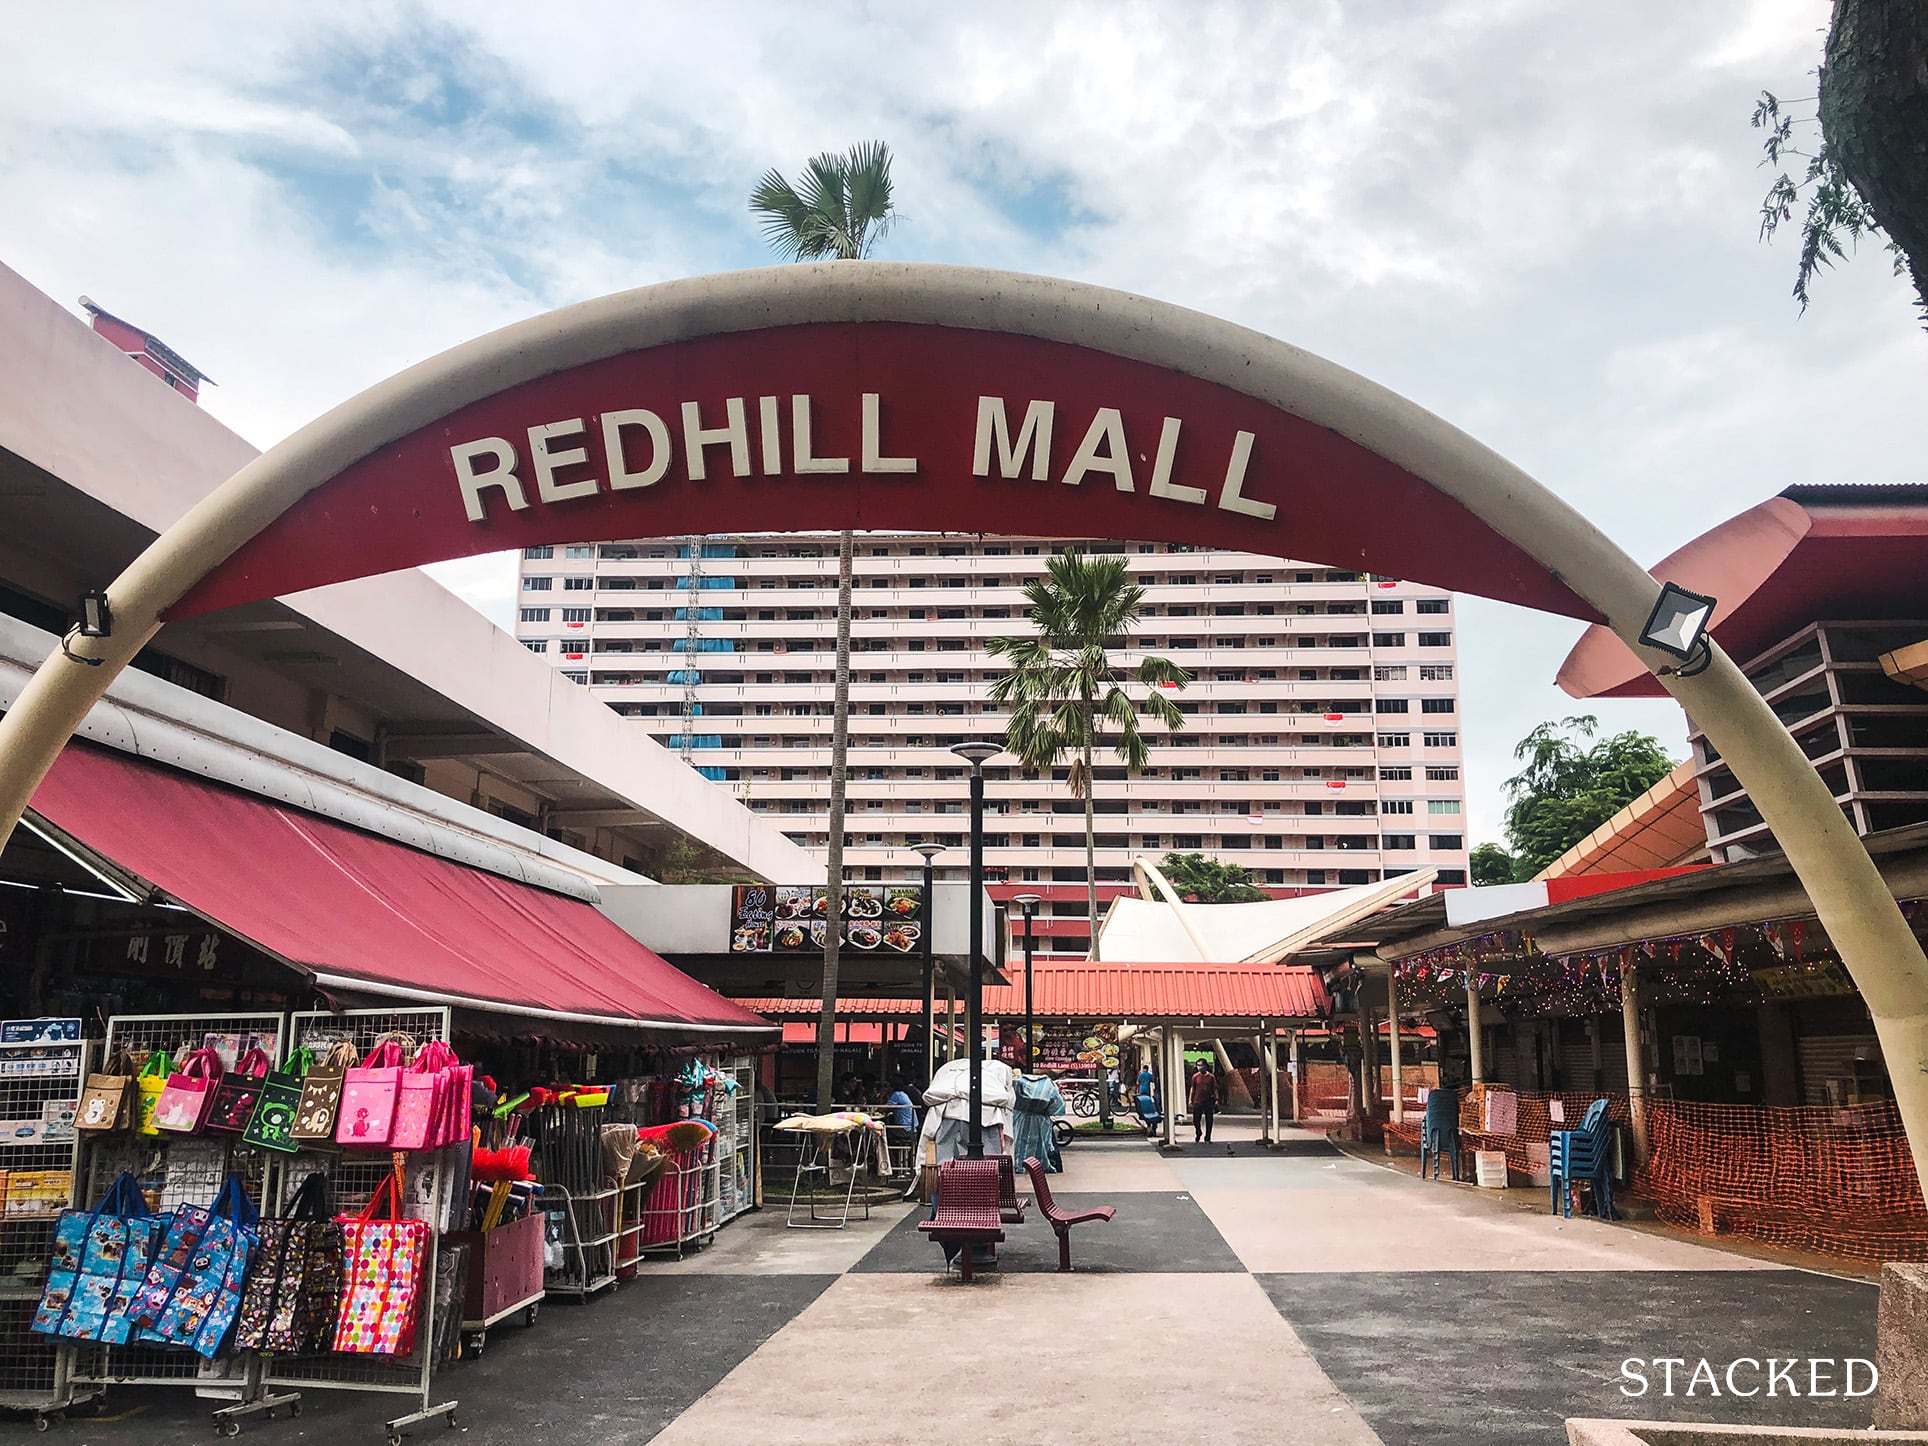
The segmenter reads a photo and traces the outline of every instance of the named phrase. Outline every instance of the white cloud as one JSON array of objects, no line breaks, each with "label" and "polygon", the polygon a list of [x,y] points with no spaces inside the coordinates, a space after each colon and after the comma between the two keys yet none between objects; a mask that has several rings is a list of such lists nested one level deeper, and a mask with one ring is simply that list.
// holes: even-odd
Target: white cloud
[{"label": "white cloud", "polygon": [[[1464,426],[1567,497],[1645,561],[1791,482],[1919,477],[1928,356],[1905,292],[1877,252],[1823,279],[1807,318],[1788,300],[1793,254],[1757,243],[1758,137],[1745,123],[1755,92],[1809,93],[1827,0],[1568,6],[1545,0],[1352,0],[1301,5],[657,6],[476,3],[268,10],[234,1],[180,10],[74,2],[16,17],[0,66],[0,257],[65,302],[84,291],[156,331],[219,380],[209,408],[263,445],[398,368],[502,323],[608,290],[766,261],[743,199],[758,173],[872,136],[893,144],[904,221],[888,254],[1063,274],[1196,306],[1333,357]],[[1512,742],[1540,720],[1582,710],[1549,683],[1578,627],[1474,601],[1462,614],[1472,835],[1492,836]],[[472,558],[437,573],[499,621],[514,607],[506,563]],[[1670,703],[1600,707],[1604,727],[1645,726],[1679,747],[1684,728]]]}]

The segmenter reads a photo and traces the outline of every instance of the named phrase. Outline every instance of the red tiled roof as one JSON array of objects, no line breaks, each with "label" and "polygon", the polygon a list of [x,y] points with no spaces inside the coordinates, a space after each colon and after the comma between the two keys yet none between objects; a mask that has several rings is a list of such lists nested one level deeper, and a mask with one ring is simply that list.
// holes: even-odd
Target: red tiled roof
[{"label": "red tiled roof", "polygon": [[[1332,1005],[1317,972],[1309,968],[1259,964],[1108,964],[1034,965],[1034,1012],[1039,1016],[1090,1019],[1312,1019],[1326,1017]],[[921,1001],[914,998],[840,999],[839,1017],[914,1016],[921,1012]],[[1007,967],[1015,982],[985,987],[982,1010],[986,1018],[1015,1017],[1023,1012],[1022,969]],[[773,1018],[815,1014],[821,1003],[807,998],[739,999],[742,1006]]]}]

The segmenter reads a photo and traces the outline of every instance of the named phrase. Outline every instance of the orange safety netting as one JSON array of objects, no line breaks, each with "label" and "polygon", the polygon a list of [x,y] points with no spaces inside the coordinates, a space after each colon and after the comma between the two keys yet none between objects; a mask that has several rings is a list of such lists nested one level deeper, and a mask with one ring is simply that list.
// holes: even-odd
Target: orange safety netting
[{"label": "orange safety netting", "polygon": [[[1297,1120],[1309,1129],[1334,1129],[1345,1122],[1350,1091],[1349,1070],[1343,1063],[1324,1061],[1301,1061],[1296,1087]],[[1422,1108],[1418,1091],[1437,1086],[1438,1065],[1418,1062],[1402,1065],[1401,1088],[1408,1115]],[[1390,1065],[1381,1065],[1378,1071],[1380,1118],[1389,1117],[1392,1094]]]},{"label": "orange safety netting", "polygon": [[1928,1214],[1897,1108],[1891,1100],[1844,1107],[1763,1107],[1656,1101],[1647,1104],[1650,1163],[1634,1177],[1635,1189],[1653,1199],[1663,1220],[1707,1233],[1729,1232],[1781,1247],[1867,1260],[1928,1260]]}]

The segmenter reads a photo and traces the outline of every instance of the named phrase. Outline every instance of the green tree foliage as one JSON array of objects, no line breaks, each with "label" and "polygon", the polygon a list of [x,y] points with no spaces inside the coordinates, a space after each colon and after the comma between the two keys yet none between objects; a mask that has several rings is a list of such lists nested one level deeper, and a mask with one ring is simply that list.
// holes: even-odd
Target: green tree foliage
[{"label": "green tree foliage", "polygon": [[[1810,284],[1822,269],[1831,268],[1865,237],[1885,241],[1897,275],[1904,271],[1905,258],[1899,245],[1884,236],[1881,227],[1849,178],[1836,163],[1813,115],[1797,117],[1771,92],[1763,91],[1750,120],[1753,127],[1765,131],[1762,166],[1780,167],[1761,205],[1760,239],[1769,241],[1783,225],[1792,224],[1797,209],[1801,211],[1799,256],[1792,294],[1804,313],[1810,302]],[[1813,135],[1812,149],[1805,149],[1796,129]]]},{"label": "green tree foliage", "polygon": [[1649,735],[1630,730],[1590,744],[1599,724],[1593,715],[1581,715],[1539,725],[1516,746],[1515,755],[1524,768],[1504,785],[1511,802],[1505,819],[1516,879],[1529,879],[1671,771],[1673,763],[1659,742]]},{"label": "green tree foliage", "polygon": [[1197,853],[1169,852],[1160,863],[1161,870],[1180,896],[1201,904],[1257,902],[1268,900],[1271,895],[1258,885],[1253,875],[1243,867]]},{"label": "green tree foliage", "polygon": [[1469,862],[1471,882],[1475,885],[1497,885],[1516,882],[1514,857],[1497,844],[1483,843],[1472,850]]},{"label": "green tree foliage", "polygon": [[863,259],[895,222],[889,146],[879,140],[855,144],[844,155],[828,152],[813,157],[794,184],[774,168],[765,174],[750,195],[749,206],[761,222],[767,244],[791,260]]}]

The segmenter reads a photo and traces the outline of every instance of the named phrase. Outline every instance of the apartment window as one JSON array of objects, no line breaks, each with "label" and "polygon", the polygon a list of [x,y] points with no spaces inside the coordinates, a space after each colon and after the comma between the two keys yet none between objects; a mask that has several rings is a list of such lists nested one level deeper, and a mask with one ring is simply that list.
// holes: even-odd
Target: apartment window
[{"label": "apartment window", "polygon": [[1421,664],[1419,671],[1419,676],[1422,681],[1451,681],[1454,676],[1454,666],[1450,664]]},{"label": "apartment window", "polygon": [[1203,848],[1203,836],[1198,834],[1174,834],[1173,846],[1176,851],[1182,852],[1199,850]]},{"label": "apartment window", "polygon": [[1447,599],[1421,599],[1416,602],[1416,612],[1423,615],[1435,614],[1442,615],[1448,612],[1449,604]]},{"label": "apartment window", "polygon": [[575,670],[563,670],[560,676],[574,683],[587,684],[587,671]]},{"label": "apartment window", "polygon": [[1455,851],[1463,848],[1463,834],[1433,834],[1429,836],[1430,849],[1445,851]]},{"label": "apartment window", "polygon": [[[1306,884],[1311,885],[1324,885],[1326,881],[1326,871],[1321,869],[1306,871]],[[1300,575],[1304,577],[1308,575]]]},{"label": "apartment window", "polygon": [[1426,732],[1423,736],[1424,746],[1435,748],[1449,748],[1458,746],[1457,732]]},{"label": "apartment window", "polygon": [[542,592],[551,591],[553,579],[547,576],[530,576],[522,578],[522,590],[526,592]]},{"label": "apartment window", "polygon": [[551,617],[551,609],[546,608],[520,608],[519,613],[519,621],[525,623],[539,623],[548,622]]},{"label": "apartment window", "polygon": [[1423,648],[1430,647],[1446,647],[1451,646],[1452,638],[1450,632],[1420,632],[1418,636],[1418,645]]},{"label": "apartment window", "polygon": [[1260,780],[1264,782],[1280,782],[1280,771],[1275,768],[1261,770]]},{"label": "apartment window", "polygon": [[1372,646],[1383,648],[1396,648],[1405,646],[1407,635],[1402,632],[1373,632],[1372,637]]},{"label": "apartment window", "polygon": [[573,560],[584,560],[593,559],[595,555],[595,549],[593,545],[567,545],[564,554],[565,558]]},{"label": "apartment window", "polygon": [[565,607],[561,609],[563,623],[587,623],[591,621],[592,609],[585,607]]},{"label": "apartment window", "polygon": [[1409,712],[1409,700],[1398,698],[1380,698],[1375,701],[1375,712],[1382,714],[1403,714]]},{"label": "apartment window", "polygon": [[1371,603],[1371,613],[1375,615],[1400,615],[1404,613],[1405,606],[1403,601],[1375,599]]},{"label": "apartment window", "polygon": [[1393,681],[1403,681],[1407,679],[1408,670],[1406,665],[1375,665],[1373,671],[1373,679],[1380,682]]},{"label": "apartment window", "polygon": [[1410,781],[1413,775],[1411,767],[1406,765],[1381,767],[1379,771],[1379,778],[1384,781]]},{"label": "apartment window", "polygon": [[[1426,781],[1457,781],[1460,777],[1460,769],[1456,766],[1428,766],[1425,770]],[[1407,776],[1410,776],[1410,770],[1407,770]]]},{"label": "apartment window", "polygon": [[1410,851],[1416,849],[1416,836],[1411,834],[1387,834],[1382,837],[1381,848],[1390,851]]},{"label": "apartment window", "polygon": [[1461,802],[1456,799],[1435,800],[1427,800],[1427,811],[1429,815],[1458,815],[1461,811]]},{"label": "apartment window", "polygon": [[533,653],[546,653],[548,649],[548,639],[524,639],[524,646]]},{"label": "apartment window", "polygon": [[530,560],[548,560],[554,557],[554,550],[552,545],[545,544],[527,547],[523,550],[524,558]]},{"label": "apartment window", "polygon": [[1412,799],[1386,799],[1381,801],[1381,812],[1387,814],[1410,815],[1414,813],[1414,804]]},{"label": "apartment window", "polygon": [[1451,714],[1455,712],[1455,704],[1453,698],[1428,698],[1421,701],[1421,712],[1425,714]]},{"label": "apartment window", "polygon": [[1380,748],[1392,749],[1405,748],[1410,746],[1411,741],[1409,733],[1379,733],[1377,743]]}]

